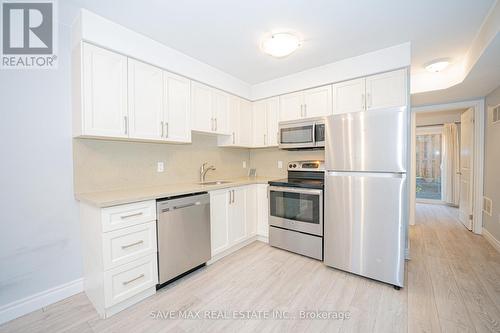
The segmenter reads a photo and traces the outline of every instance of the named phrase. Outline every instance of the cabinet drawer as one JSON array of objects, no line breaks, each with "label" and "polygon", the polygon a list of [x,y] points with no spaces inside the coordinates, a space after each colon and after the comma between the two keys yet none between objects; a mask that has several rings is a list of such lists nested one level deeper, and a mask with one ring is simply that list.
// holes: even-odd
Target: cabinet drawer
[{"label": "cabinet drawer", "polygon": [[101,215],[103,232],[106,232],[142,223],[154,221],[156,220],[156,204],[154,200],[146,201],[104,208],[102,210],[102,217]]},{"label": "cabinet drawer", "polygon": [[103,234],[103,261],[104,269],[106,270],[134,260],[157,251],[156,240],[156,222],[151,222],[117,230]]},{"label": "cabinet drawer", "polygon": [[135,295],[147,289],[156,285],[158,280],[157,259],[157,254],[155,253],[105,272],[104,275],[105,307],[110,307]]}]

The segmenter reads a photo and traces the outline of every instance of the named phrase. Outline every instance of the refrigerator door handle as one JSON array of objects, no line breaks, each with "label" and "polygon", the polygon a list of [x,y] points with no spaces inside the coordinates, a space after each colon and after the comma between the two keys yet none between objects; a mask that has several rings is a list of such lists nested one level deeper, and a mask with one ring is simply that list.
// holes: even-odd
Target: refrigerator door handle
[{"label": "refrigerator door handle", "polygon": [[406,173],[402,173],[398,172],[399,173],[381,172],[354,172],[334,171],[328,171],[327,174],[329,176],[342,176],[369,177],[390,178],[401,178],[405,177]]}]

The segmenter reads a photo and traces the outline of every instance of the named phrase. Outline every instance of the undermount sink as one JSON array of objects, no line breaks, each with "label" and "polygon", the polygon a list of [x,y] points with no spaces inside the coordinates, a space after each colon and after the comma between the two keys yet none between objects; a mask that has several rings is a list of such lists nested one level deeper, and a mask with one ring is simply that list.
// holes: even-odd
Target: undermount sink
[{"label": "undermount sink", "polygon": [[200,185],[219,185],[223,184],[232,183],[231,181],[222,181],[218,180],[220,181],[208,181],[197,183]]}]

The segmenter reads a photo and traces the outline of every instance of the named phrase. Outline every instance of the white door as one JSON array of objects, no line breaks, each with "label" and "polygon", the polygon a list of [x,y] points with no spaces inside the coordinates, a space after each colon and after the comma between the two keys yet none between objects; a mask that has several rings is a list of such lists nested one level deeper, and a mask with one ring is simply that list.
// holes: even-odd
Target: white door
[{"label": "white door", "polygon": [[460,155],[460,188],[459,211],[459,220],[470,230],[472,230],[473,195],[473,182],[472,184],[473,176],[473,158],[474,154],[473,150],[474,142],[474,118],[473,109],[469,109],[461,115]]},{"label": "white door", "polygon": [[279,96],[279,105],[280,109],[279,116],[279,120],[282,121],[294,120],[299,119],[303,117],[303,91],[298,92]]},{"label": "white door", "polygon": [[164,72],[166,93],[166,106],[164,124],[164,136],[168,141],[181,142],[191,142],[191,127],[190,123],[191,117],[190,102],[191,104],[190,81],[187,79],[182,77],[168,72]]},{"label": "white door", "polygon": [[163,119],[164,113],[164,86],[163,71],[159,68],[131,59],[128,59],[128,80],[129,122],[129,137],[139,139],[154,139],[159,140],[164,138],[164,123]]},{"label": "white door", "polygon": [[265,141],[267,133],[266,120],[267,114],[266,109],[267,111],[267,103],[264,99],[263,101],[254,102],[253,105],[253,145],[257,147],[262,147],[265,145]]},{"label": "white door", "polygon": [[205,85],[201,84],[197,82],[192,82],[191,87],[191,97],[192,129],[198,131],[207,132],[211,132],[214,130],[214,126],[212,106],[212,93],[211,88]]},{"label": "white door", "polygon": [[267,132],[266,139],[266,146],[278,146],[278,141],[279,131],[278,127],[279,121],[279,98],[275,97],[267,100],[266,121],[266,128]]},{"label": "white door", "polygon": [[268,238],[269,226],[268,222],[269,214],[269,206],[268,189],[268,185],[264,184],[258,184],[257,191],[257,212],[258,216],[257,223],[257,234],[261,235]]},{"label": "white door", "polygon": [[213,89],[212,92],[212,96],[214,124],[214,132],[224,134],[229,134],[228,123],[228,116],[229,96],[225,93],[221,91]]},{"label": "white door", "polygon": [[227,129],[230,135],[230,140],[229,145],[240,145],[240,112],[241,114],[240,105],[240,98],[233,96],[229,96],[229,105],[227,113],[227,121],[228,127]]},{"label": "white door", "polygon": [[246,187],[237,187],[230,190],[230,195],[229,216],[229,239],[230,245],[235,244],[243,240],[246,236]]},{"label": "white door", "polygon": [[240,99],[239,127],[239,145],[241,146],[250,147],[252,144],[252,133],[253,129],[252,116],[252,103],[248,101]]},{"label": "white door", "polygon": [[339,83],[332,85],[333,97],[333,114],[340,114],[353,112],[357,112],[365,110],[365,78],[360,78],[362,79],[357,79]]},{"label": "white door", "polygon": [[326,86],[320,87],[304,91],[304,110],[303,114],[306,118],[310,117],[314,117],[327,116],[332,114],[332,88],[331,84]]},{"label": "white door", "polygon": [[366,110],[401,106],[406,105],[406,98],[407,94],[406,83],[406,69],[370,76],[366,78]]},{"label": "white door", "polygon": [[218,253],[226,249],[229,245],[228,223],[229,219],[229,190],[222,190],[220,191],[216,191],[210,192],[210,202],[211,222],[210,220],[211,228],[211,247],[212,257]]},{"label": "white door", "polygon": [[257,212],[257,185],[252,185],[245,187],[246,191],[246,236],[252,236],[256,234],[257,226],[257,221],[258,217]]},{"label": "white door", "polygon": [[123,56],[89,44],[83,43],[83,50],[83,135],[115,137],[128,137],[127,128],[127,58]]}]

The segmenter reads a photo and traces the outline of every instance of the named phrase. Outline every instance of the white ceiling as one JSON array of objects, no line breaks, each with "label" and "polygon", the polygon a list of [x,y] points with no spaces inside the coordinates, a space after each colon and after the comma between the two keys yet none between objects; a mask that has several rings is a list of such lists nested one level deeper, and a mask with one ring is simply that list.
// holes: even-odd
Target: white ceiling
[{"label": "white ceiling", "polygon": [[[412,72],[423,71],[423,65],[434,59],[443,57],[458,60],[464,56],[495,0],[374,0],[356,1],[334,0],[260,0],[246,1],[224,0],[195,0],[172,1],[150,0],[71,0],[77,5],[143,34],[217,68],[250,84],[254,84],[408,41],[412,42]],[[259,40],[264,33],[283,30],[299,32],[304,39],[304,46],[289,57],[275,60],[259,51]]]}]

